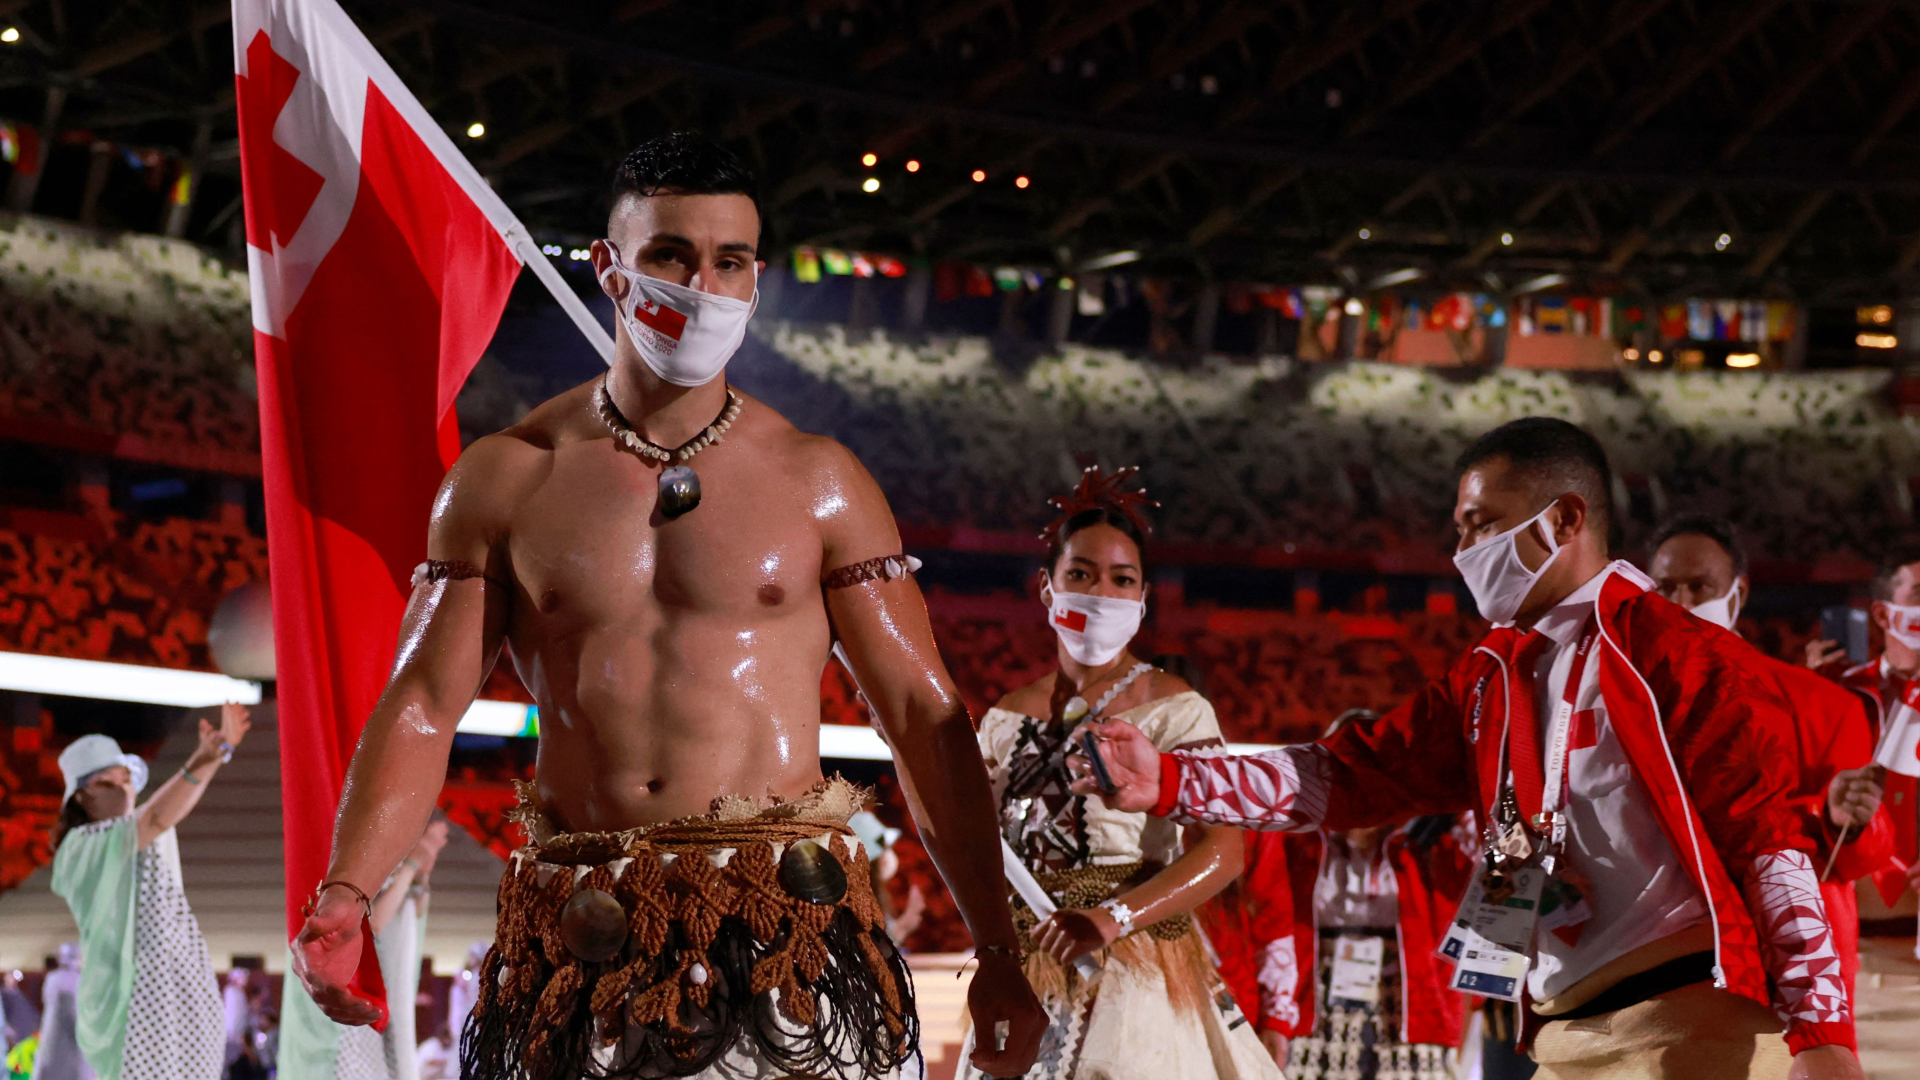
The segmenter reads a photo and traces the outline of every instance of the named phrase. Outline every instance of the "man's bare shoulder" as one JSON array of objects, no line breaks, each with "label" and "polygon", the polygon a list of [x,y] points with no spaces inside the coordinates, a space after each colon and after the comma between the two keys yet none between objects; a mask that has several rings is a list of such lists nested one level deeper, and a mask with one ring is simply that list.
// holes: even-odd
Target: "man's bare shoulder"
[{"label": "man's bare shoulder", "polygon": [[551,470],[554,452],[561,446],[593,437],[593,431],[584,421],[590,418],[586,408],[592,382],[569,390],[541,404],[516,423],[496,433],[479,438],[464,450],[444,481],[435,509],[435,521],[488,527],[499,524],[527,493],[535,489]]},{"label": "man's bare shoulder", "polygon": [[[838,540],[863,548],[869,541],[877,547],[856,557],[895,553],[899,548],[890,506],[874,478],[851,450],[831,437],[802,431],[766,404],[749,397],[735,428],[771,459],[782,464],[794,490],[806,492],[812,514],[833,541]],[[891,545],[892,551],[877,550]]]}]

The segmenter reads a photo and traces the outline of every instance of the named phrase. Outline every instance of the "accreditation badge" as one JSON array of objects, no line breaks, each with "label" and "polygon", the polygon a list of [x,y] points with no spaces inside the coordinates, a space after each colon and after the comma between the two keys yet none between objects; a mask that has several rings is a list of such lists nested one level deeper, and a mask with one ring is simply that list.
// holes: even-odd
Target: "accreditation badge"
[{"label": "accreditation badge", "polygon": [[1475,875],[1439,951],[1455,964],[1452,989],[1510,1001],[1518,1001],[1531,960],[1533,932],[1538,921],[1548,874],[1540,867],[1531,865]]}]

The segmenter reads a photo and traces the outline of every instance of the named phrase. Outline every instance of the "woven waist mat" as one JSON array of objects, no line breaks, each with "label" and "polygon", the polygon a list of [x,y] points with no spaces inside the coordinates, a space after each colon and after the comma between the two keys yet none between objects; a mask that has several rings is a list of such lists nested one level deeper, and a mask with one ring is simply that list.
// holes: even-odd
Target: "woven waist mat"
[{"label": "woven waist mat", "polygon": [[[1160,865],[1135,861],[1126,863],[1034,872],[1034,878],[1060,908],[1091,908],[1140,884],[1160,871]],[[1158,921],[1135,931],[1165,941],[1178,940],[1193,929],[1190,915],[1182,914]],[[1013,914],[1024,952],[1032,950],[1031,935],[1039,921],[1023,899],[1016,893],[1012,895]]]},{"label": "woven waist mat", "polygon": [[918,1027],[910,975],[887,931],[864,849],[839,813],[799,816],[776,807],[753,813],[717,814],[618,833],[564,833],[528,826],[532,840],[511,859],[500,884],[498,933],[480,972],[479,993],[463,1038],[462,1075],[534,1080],[695,1075],[743,1049],[789,1073],[846,1079],[891,1073],[917,1053]]}]

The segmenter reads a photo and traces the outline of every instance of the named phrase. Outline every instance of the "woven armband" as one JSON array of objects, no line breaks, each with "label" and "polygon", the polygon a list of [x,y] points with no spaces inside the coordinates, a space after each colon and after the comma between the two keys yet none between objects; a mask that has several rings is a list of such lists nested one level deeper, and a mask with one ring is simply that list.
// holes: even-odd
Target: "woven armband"
[{"label": "woven armband", "polygon": [[842,589],[873,580],[889,581],[904,577],[918,571],[922,564],[919,559],[903,553],[898,555],[873,558],[828,571],[821,581],[825,589]]}]

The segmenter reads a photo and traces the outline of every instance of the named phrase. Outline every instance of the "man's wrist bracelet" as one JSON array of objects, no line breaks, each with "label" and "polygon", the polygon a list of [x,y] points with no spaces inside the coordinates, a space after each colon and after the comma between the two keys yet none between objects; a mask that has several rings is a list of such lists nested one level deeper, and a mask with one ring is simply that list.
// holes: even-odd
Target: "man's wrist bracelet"
[{"label": "man's wrist bracelet", "polygon": [[1018,949],[1010,946],[989,944],[976,946],[975,952],[978,959],[983,959],[989,956],[996,956],[1018,962],[1021,956]]},{"label": "man's wrist bracelet", "polygon": [[324,881],[317,886],[313,895],[303,908],[303,915],[310,917],[317,911],[324,892],[331,887],[338,886],[350,890],[363,906],[363,918],[370,918],[372,902],[366,893],[357,886],[347,881],[339,879]]}]

